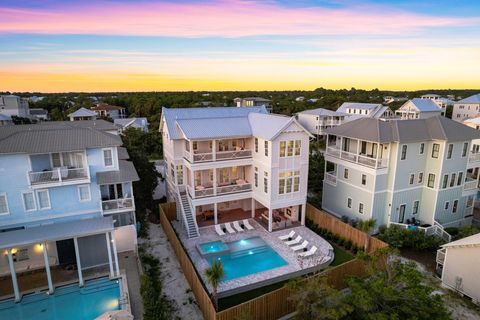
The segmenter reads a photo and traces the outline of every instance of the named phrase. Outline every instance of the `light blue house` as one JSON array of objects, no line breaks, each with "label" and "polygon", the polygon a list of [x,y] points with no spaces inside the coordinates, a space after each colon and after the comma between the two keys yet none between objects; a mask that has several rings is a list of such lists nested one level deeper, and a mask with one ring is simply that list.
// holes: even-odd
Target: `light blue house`
[{"label": "light blue house", "polygon": [[20,299],[22,288],[17,287],[16,274],[24,271],[45,268],[49,291],[54,290],[49,268],[63,266],[77,268],[79,283],[83,285],[83,272],[102,267],[109,269],[111,278],[119,276],[117,252],[136,249],[135,210],[132,182],[139,179],[132,162],[127,161],[128,155],[121,142],[114,125],[104,120],[71,122],[47,122],[34,125],[0,126],[0,251],[0,276],[11,274],[16,301]]}]

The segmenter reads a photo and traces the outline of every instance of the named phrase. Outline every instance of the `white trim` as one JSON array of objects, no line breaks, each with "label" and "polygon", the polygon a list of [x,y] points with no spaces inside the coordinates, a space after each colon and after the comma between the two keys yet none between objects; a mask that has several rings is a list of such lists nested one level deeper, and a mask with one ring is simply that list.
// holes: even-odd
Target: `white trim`
[{"label": "white trim", "polygon": [[[37,202],[37,206],[38,210],[44,211],[42,210],[47,210],[51,209],[51,204],[49,192],[49,189],[39,189],[35,191],[35,194]],[[40,206],[40,202],[38,194],[41,192],[45,192],[47,193],[48,203],[48,207],[41,208]]]},{"label": "white trim", "polygon": [[[102,155],[104,167],[109,168],[114,167],[115,165],[114,159],[113,148],[102,148]],[[105,162],[105,153],[103,153],[107,150],[110,150],[111,154],[112,164],[107,166]]]},{"label": "white trim", "polygon": [[[90,185],[88,184],[84,185],[81,185],[77,186],[77,188],[78,198],[79,202],[86,202],[91,201],[91,192]],[[88,199],[81,199],[81,193],[80,188],[84,188],[85,186],[88,190]]]},{"label": "white trim", "polygon": [[9,209],[7,193],[5,192],[0,192],[0,197],[3,196],[5,200],[5,203],[7,210],[6,212],[0,212],[0,216],[5,215],[9,215],[10,213]]},{"label": "white trim", "polygon": [[[36,201],[35,192],[32,190],[28,191],[22,191],[21,194],[23,207],[25,212],[30,212],[37,211],[37,205]],[[33,198],[33,202],[35,207],[34,209],[27,210],[25,203],[24,193],[25,194],[32,194]]]}]

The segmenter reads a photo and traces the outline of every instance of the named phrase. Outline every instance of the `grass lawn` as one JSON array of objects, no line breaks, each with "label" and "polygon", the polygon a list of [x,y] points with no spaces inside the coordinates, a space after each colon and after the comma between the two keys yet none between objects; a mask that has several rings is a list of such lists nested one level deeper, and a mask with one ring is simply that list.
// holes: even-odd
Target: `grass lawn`
[{"label": "grass lawn", "polygon": [[349,252],[343,249],[332,243],[329,243],[333,246],[334,250],[334,261],[329,265],[332,267],[336,266],[351,260],[355,257]]}]

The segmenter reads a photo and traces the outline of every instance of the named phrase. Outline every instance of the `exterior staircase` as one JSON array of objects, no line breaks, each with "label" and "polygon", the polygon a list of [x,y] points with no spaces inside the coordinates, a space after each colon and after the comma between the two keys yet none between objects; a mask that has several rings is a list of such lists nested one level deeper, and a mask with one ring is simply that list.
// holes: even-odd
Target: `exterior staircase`
[{"label": "exterior staircase", "polygon": [[197,223],[189,202],[188,197],[185,191],[179,191],[179,196],[180,194],[179,200],[185,226],[187,233],[189,238],[194,238],[199,237],[199,232]]}]

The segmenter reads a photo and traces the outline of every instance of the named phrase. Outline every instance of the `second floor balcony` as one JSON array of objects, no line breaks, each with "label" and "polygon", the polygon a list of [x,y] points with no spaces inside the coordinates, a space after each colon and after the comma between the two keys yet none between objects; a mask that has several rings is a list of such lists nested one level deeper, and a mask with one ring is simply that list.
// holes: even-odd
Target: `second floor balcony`
[{"label": "second floor balcony", "polygon": [[131,211],[135,210],[134,200],[132,191],[131,182],[125,182],[127,183],[106,184],[100,186],[101,198],[101,206],[103,214],[109,214],[127,211]]},{"label": "second floor balcony", "polygon": [[65,152],[63,153],[40,154],[30,155],[31,171],[28,172],[28,178],[30,186],[56,185],[80,183],[90,182],[90,175],[84,152]]},{"label": "second floor balcony", "polygon": [[184,158],[193,163],[199,163],[213,161],[231,160],[240,159],[251,158],[253,146],[250,138],[244,138],[242,139],[228,139],[220,140],[198,141],[191,141],[185,140]]},{"label": "second floor balcony", "polygon": [[383,144],[360,140],[343,137],[335,137],[329,136],[326,149],[326,154],[337,158],[375,169],[379,169],[388,167],[388,158],[383,156],[384,146]]}]

